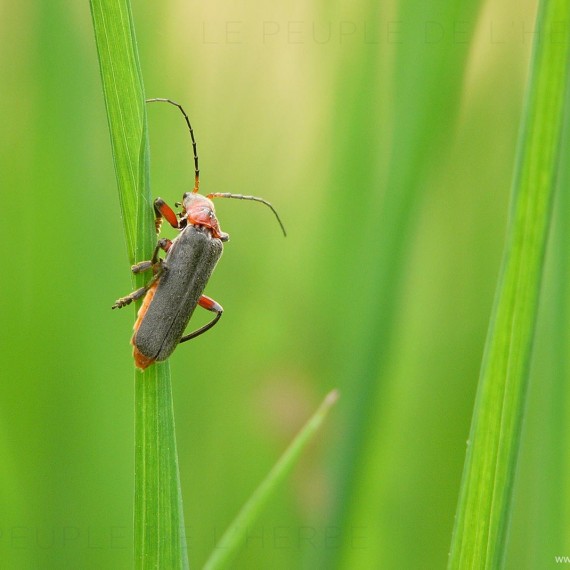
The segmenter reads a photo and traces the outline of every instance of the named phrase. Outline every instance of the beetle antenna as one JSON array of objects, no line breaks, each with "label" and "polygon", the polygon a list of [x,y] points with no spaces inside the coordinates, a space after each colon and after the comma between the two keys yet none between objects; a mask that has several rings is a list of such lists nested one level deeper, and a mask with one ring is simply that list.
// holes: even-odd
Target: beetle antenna
[{"label": "beetle antenna", "polygon": [[197,193],[199,189],[199,170],[197,150],[197,145],[195,139],[193,130],[188,116],[180,104],[170,99],[164,98],[152,98],[146,100],[147,103],[156,102],[161,102],[168,103],[175,106],[180,110],[183,115],[189,130],[192,142],[194,159],[195,171],[195,183],[193,193]]},{"label": "beetle antenna", "polygon": [[270,208],[273,212],[282,230],[285,237],[287,236],[286,231],[282,222],[277,212],[271,203],[270,203],[264,199],[257,197],[231,193],[212,193],[207,195],[207,198],[211,199],[214,198],[231,198],[243,200],[247,200],[256,201],[264,204]]}]

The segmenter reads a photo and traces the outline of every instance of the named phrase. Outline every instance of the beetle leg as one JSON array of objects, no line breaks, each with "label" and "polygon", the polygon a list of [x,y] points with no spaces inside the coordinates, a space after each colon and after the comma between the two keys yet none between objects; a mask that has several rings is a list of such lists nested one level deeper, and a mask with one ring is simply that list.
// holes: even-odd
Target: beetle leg
[{"label": "beetle leg", "polygon": [[131,271],[136,274],[144,272],[153,267],[153,262],[149,260],[150,261],[143,261],[131,266]]},{"label": "beetle leg", "polygon": [[156,246],[151,260],[147,261],[143,261],[131,266],[131,271],[136,274],[144,272],[154,267],[157,263],[159,259],[158,256],[159,252],[162,248],[167,253],[170,248],[172,244],[172,241],[166,238],[163,238],[158,241]]},{"label": "beetle leg", "polygon": [[197,304],[208,310],[216,313],[215,318],[210,322],[193,332],[189,334],[182,337],[179,343],[182,343],[194,338],[195,338],[213,327],[217,323],[221,317],[223,312],[223,308],[214,300],[202,294]]},{"label": "beetle leg", "polygon": [[155,273],[150,281],[144,286],[138,289],[127,296],[122,298],[118,299],[112,307],[112,309],[121,308],[130,304],[134,301],[144,296],[151,287],[160,277],[165,271],[165,267],[162,260],[157,260],[159,261],[153,265],[156,267]]},{"label": "beetle leg", "polygon": [[172,227],[179,230],[181,226],[178,219],[176,214],[161,198],[157,198],[154,202],[154,208],[156,217],[155,220],[155,224],[156,232],[159,233],[162,223],[162,219],[165,218]]}]

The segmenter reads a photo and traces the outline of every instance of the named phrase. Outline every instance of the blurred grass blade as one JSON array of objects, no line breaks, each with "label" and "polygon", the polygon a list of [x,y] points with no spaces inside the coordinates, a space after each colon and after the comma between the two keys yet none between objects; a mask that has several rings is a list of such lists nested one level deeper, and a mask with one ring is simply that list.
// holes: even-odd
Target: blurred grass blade
[{"label": "blurred grass blade", "polygon": [[529,364],[536,318],[545,247],[550,221],[550,215],[567,94],[570,57],[567,24],[570,19],[570,3],[566,0],[544,0],[540,3],[529,85],[527,91],[523,128],[520,135],[506,247],[481,372],[449,560],[449,568],[498,568],[503,560],[527,385]]},{"label": "blurred grass blade", "polygon": [[243,507],[219,541],[204,567],[205,570],[214,570],[227,567],[231,560],[235,555],[246,537],[249,529],[278,486],[289,473],[295,464],[300,454],[315,434],[323,422],[330,409],[338,399],[338,392],[333,389],[325,398],[317,410],[286,450],[264,480]]},{"label": "blurred grass blade", "polygon": [[[111,138],[112,148],[129,259],[131,263],[150,258],[155,241],[149,181],[149,155],[144,91],[137,51],[131,11],[128,0],[91,0],[91,9]],[[135,373],[135,513],[134,518],[135,568],[184,568],[188,567],[176,447],[169,366],[166,362]],[[145,277],[139,276],[135,282],[138,287]],[[125,338],[125,351],[128,345]]]},{"label": "blurred grass blade", "polygon": [[[339,319],[345,332],[342,346],[332,358],[337,360],[333,369],[346,385],[347,432],[340,450],[335,450],[335,459],[340,462],[338,508],[334,523],[341,528],[340,550],[328,549],[315,565],[339,568],[388,568],[411,565],[412,561],[402,562],[401,552],[412,552],[400,527],[396,525],[387,508],[400,488],[395,482],[394,474],[398,467],[411,473],[415,467],[397,465],[405,456],[394,451],[394,441],[385,436],[396,423],[401,434],[408,429],[403,416],[395,417],[394,409],[403,409],[417,397],[417,392],[411,393],[404,384],[395,383],[391,369],[396,359],[394,350],[405,291],[404,285],[419,214],[428,197],[429,180],[440,166],[452,140],[470,46],[469,42],[440,41],[431,43],[425,37],[427,23],[436,21],[445,29],[452,29],[457,21],[465,24],[465,38],[472,36],[481,2],[401,0],[395,3],[366,2],[367,13],[379,14],[369,22],[380,30],[384,21],[403,22],[401,39],[380,49],[361,43],[362,55],[339,68],[337,116],[350,123],[339,127],[336,163],[338,169],[331,174],[339,194],[328,202],[331,211],[326,218],[329,235],[324,239],[331,242],[346,219],[346,189],[350,188],[358,197],[360,216],[360,241],[335,240],[335,255],[329,258],[331,265],[318,281],[319,295],[338,295],[338,310],[345,311]],[[353,539],[356,529],[367,529],[371,537],[366,548],[355,548]],[[348,290],[353,298],[366,299],[366,310],[362,313],[344,301]],[[351,260],[350,270],[338,271],[339,259]],[[358,152],[354,152],[354,141],[367,141]],[[351,156],[350,168],[346,167],[346,156]]]}]

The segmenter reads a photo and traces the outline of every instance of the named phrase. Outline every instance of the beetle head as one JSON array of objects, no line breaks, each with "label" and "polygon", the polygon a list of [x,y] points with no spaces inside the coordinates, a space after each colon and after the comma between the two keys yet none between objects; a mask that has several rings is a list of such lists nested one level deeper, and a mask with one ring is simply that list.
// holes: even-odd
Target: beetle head
[{"label": "beetle head", "polygon": [[229,241],[229,235],[221,230],[215,212],[214,203],[208,198],[195,192],[186,192],[183,196],[183,201],[182,205],[185,212],[185,216],[189,224],[197,226],[205,227],[210,230],[213,237],[225,241]]},{"label": "beetle head", "polygon": [[187,192],[183,194],[183,200],[182,204],[185,211],[193,210],[197,208],[209,208],[215,216],[215,210],[213,202],[211,200],[200,194],[192,192]]}]

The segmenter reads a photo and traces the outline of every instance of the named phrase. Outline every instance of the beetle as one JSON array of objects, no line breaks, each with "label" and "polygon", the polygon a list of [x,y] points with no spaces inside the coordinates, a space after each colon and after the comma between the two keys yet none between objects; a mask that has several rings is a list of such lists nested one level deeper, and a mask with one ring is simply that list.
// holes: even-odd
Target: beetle
[{"label": "beetle", "polygon": [[[155,362],[166,360],[179,344],[197,337],[213,327],[222,316],[223,308],[219,303],[202,293],[223,251],[223,242],[229,241],[229,235],[221,230],[212,199],[217,198],[232,198],[260,202],[269,207],[275,215],[285,236],[286,232],[278,214],[271,204],[262,198],[230,193],[211,193],[204,196],[199,193],[199,168],[196,142],[190,120],[181,105],[170,99],[154,98],[146,101],[168,103],[177,107],[183,115],[190,133],[193,149],[195,172],[193,191],[184,193],[182,201],[174,204],[183,208],[178,214],[159,197],[154,202],[156,232],[160,234],[163,218],[180,233],[172,240],[162,238],[157,241],[151,260],[139,262],[130,268],[136,274],[152,270],[153,275],[147,284],[128,295],[117,300],[112,308],[121,308],[143,297],[143,302],[138,312],[131,341],[136,366],[143,370]],[[207,324],[188,334],[183,334],[197,305],[214,313],[214,318]],[[161,250],[167,254],[163,260],[160,256]]]}]

